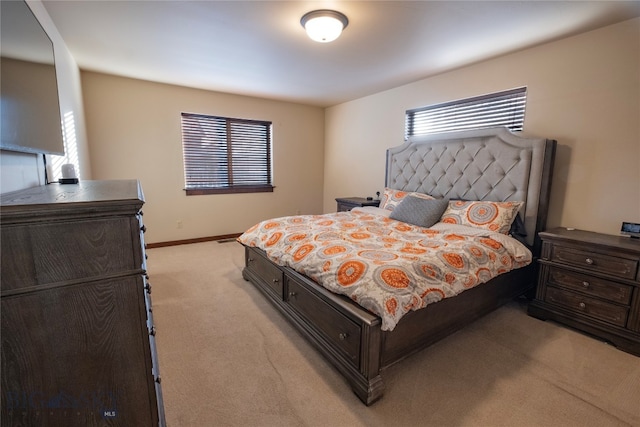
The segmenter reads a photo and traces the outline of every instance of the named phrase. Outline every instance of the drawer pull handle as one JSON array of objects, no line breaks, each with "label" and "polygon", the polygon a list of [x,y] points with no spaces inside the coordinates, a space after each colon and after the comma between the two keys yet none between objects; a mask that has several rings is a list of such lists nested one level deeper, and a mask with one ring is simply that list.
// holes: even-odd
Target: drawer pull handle
[{"label": "drawer pull handle", "polygon": [[586,258],[585,262],[587,263],[585,264],[591,265],[595,264],[594,263],[593,259],[589,258]]},{"label": "drawer pull handle", "polygon": [[274,284],[279,282],[279,279],[275,278],[272,280]]},{"label": "drawer pull handle", "polygon": [[580,302],[579,305],[579,306],[581,309],[585,309],[586,308],[586,304],[584,302]]},{"label": "drawer pull handle", "polygon": [[290,298],[295,298],[297,295],[297,293],[292,291],[290,292],[288,293],[290,294],[288,294]]},{"label": "drawer pull handle", "polygon": [[252,258],[248,258],[248,262],[252,262],[255,260]]},{"label": "drawer pull handle", "polygon": [[349,335],[346,333],[340,333],[339,335],[339,339],[342,341],[346,340],[347,339]]},{"label": "drawer pull handle", "polygon": [[590,283],[586,281],[583,281],[582,284],[584,288],[588,288],[590,285]]}]

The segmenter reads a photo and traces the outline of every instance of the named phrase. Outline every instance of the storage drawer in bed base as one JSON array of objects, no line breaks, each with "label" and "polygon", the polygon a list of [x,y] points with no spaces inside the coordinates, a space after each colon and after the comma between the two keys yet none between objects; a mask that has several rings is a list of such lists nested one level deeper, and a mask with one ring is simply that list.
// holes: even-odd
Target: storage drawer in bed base
[{"label": "storage drawer in bed base", "polygon": [[[354,392],[365,404],[370,405],[383,396],[384,387],[380,374],[380,358],[381,338],[380,319],[368,312],[352,305],[344,298],[328,291],[291,269],[270,264],[266,269],[261,260],[268,261],[263,252],[255,248],[245,247],[247,266],[243,270],[243,277],[263,292],[274,305],[348,381]],[[284,278],[282,292],[277,296],[273,287],[274,269],[279,270]]]},{"label": "storage drawer in bed base", "polygon": [[[276,266],[259,249],[246,247],[247,266],[243,271],[243,277],[262,291],[275,306],[345,378],[355,393],[368,406],[383,396],[384,385],[380,374],[381,370],[403,359],[409,355],[441,339],[518,296],[532,290],[535,284],[537,265],[533,264],[501,276],[489,282],[466,291],[454,298],[450,298],[409,314],[399,322],[393,332],[381,331],[381,320],[348,299],[330,292],[309,279],[289,268]],[[274,275],[284,278],[282,292],[278,294],[272,288]],[[261,259],[269,265],[264,268],[256,268],[249,259]]]}]

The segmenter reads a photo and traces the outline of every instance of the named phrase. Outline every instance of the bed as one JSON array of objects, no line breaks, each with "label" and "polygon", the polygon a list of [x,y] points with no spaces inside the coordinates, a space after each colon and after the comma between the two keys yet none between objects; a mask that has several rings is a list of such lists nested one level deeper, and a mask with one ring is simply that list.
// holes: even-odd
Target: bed
[{"label": "bed", "polygon": [[[255,286],[343,376],[363,403],[370,405],[382,397],[384,385],[381,373],[387,367],[447,336],[516,297],[533,292],[537,275],[536,260],[541,250],[537,233],[545,228],[556,141],[538,138],[526,138],[501,128],[440,134],[411,138],[402,145],[387,150],[385,190],[380,209],[366,208],[332,214],[278,218],[258,223],[237,239],[245,246],[244,278]],[[503,238],[516,240],[492,229],[468,235],[459,232],[466,224],[453,224],[453,232],[445,222],[455,204],[481,206],[483,201],[498,206],[517,204],[513,223],[506,233],[516,237],[529,252],[529,260],[517,256],[489,255],[489,260],[509,264],[510,268],[496,268],[496,276],[486,280],[453,278],[440,289],[457,288],[448,295],[426,283],[431,279],[417,269],[399,264],[394,267],[380,256],[382,243],[389,247],[399,243],[395,233],[407,231],[412,241],[411,248],[428,249],[434,259],[444,259],[454,240],[465,240],[464,247],[476,248],[489,241],[504,250]],[[350,254],[340,254],[340,263],[328,259],[320,266],[309,263],[299,269],[296,263],[307,254],[295,240],[303,241],[309,223],[335,227],[313,237],[314,241],[337,239],[349,244],[366,234],[369,242],[359,253],[377,254],[370,265],[362,268],[356,291],[351,291],[352,279],[357,269],[344,269],[347,262],[355,262]],[[385,200],[396,196],[402,198],[407,195],[418,205],[444,199],[447,206],[438,223],[428,228],[398,220],[393,212],[401,212],[400,204]],[[381,278],[391,265],[404,279],[403,286],[410,282],[419,292],[410,297],[406,288],[401,290],[403,300],[382,296],[381,313],[376,302],[360,291]],[[400,257],[423,266],[426,258],[413,251]],[[322,286],[319,277],[342,277],[342,283]],[[355,227],[354,238],[344,239],[343,227]],[[318,256],[333,256],[340,251],[330,249],[325,248]],[[446,239],[445,243],[435,243],[428,239],[437,234]],[[282,227],[282,231],[263,233],[271,227]],[[385,242],[374,241],[376,233],[384,236]],[[458,282],[463,283],[463,293],[454,284]],[[398,307],[404,307],[400,316],[396,316]],[[468,280],[479,282],[466,287]],[[333,285],[341,293],[331,292]],[[277,246],[283,248],[276,252],[271,249]]]}]

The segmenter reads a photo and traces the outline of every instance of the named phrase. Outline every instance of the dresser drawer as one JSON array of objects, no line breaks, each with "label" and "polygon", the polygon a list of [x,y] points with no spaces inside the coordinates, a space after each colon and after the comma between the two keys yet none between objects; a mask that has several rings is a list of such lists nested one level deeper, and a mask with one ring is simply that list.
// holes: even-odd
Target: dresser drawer
[{"label": "dresser drawer", "polygon": [[283,298],[283,272],[266,258],[266,256],[254,248],[247,248],[246,255],[246,264],[248,269],[256,273],[259,277],[264,279],[264,282],[270,290],[276,293],[280,300]]},{"label": "dresser drawer", "polygon": [[623,258],[596,253],[587,250],[583,250],[557,245],[553,245],[551,253],[551,261],[566,264],[597,272],[627,279],[634,280],[638,264],[637,260]]},{"label": "dresser drawer", "polygon": [[3,227],[1,237],[1,262],[3,267],[2,288],[3,292],[21,289],[30,286],[44,285],[59,282],[91,278],[95,279],[142,268],[135,260],[132,253],[141,251],[133,244],[138,244],[132,238],[132,225],[138,222],[126,217],[112,217],[114,218],[50,222],[45,222],[13,227]]},{"label": "dresser drawer", "polygon": [[548,280],[551,284],[572,290],[579,291],[586,294],[621,304],[627,305],[630,303],[633,287],[603,279],[555,267],[550,267]]},{"label": "dresser drawer", "polygon": [[589,297],[573,292],[567,291],[549,286],[546,291],[545,300],[547,303],[558,305],[577,313],[583,314],[618,326],[624,327],[627,319],[628,308],[609,303],[598,299]]},{"label": "dresser drawer", "polygon": [[288,276],[287,277],[287,284],[288,290],[287,301],[290,306],[303,317],[310,324],[314,325],[324,337],[333,347],[337,349],[353,363],[355,367],[359,367],[360,343],[360,336],[361,330],[360,326],[327,304],[320,298]]}]

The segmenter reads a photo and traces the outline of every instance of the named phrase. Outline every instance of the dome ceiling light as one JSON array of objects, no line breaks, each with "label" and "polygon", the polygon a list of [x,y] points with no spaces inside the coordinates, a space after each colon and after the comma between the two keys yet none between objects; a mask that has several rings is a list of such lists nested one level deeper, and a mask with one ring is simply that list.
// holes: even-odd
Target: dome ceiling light
[{"label": "dome ceiling light", "polygon": [[348,18],[343,14],[337,11],[322,9],[324,10],[316,10],[309,12],[302,16],[300,23],[305,29],[309,37],[316,42],[327,43],[332,41],[338,38],[343,30],[348,24]]}]

